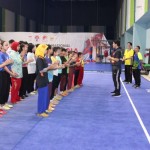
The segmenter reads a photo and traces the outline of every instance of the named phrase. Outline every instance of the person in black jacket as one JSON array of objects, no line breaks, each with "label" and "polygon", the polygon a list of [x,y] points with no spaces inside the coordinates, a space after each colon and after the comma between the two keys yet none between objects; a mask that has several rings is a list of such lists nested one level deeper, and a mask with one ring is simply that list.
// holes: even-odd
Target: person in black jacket
[{"label": "person in black jacket", "polygon": [[112,74],[115,90],[112,92],[110,92],[114,95],[111,95],[115,97],[119,97],[121,96],[120,91],[121,87],[120,80],[121,70],[122,58],[122,54],[120,46],[120,41],[114,41],[113,43],[113,47],[115,50],[112,54],[112,56],[109,56],[109,60],[111,61],[112,65]]}]

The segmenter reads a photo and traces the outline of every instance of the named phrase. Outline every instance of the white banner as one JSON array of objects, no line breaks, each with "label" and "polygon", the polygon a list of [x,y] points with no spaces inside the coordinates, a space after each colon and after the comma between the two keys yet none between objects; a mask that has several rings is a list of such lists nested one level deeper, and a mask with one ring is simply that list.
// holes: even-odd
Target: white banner
[{"label": "white banner", "polygon": [[130,0],[127,0],[127,5],[126,3],[127,7],[126,5],[127,9],[126,16],[126,29],[127,31],[130,27],[130,8],[131,4],[130,6]]},{"label": "white banner", "polygon": [[[89,53],[91,47],[97,47],[101,45],[103,45],[104,49],[108,49],[106,48],[109,47],[109,44],[103,33],[42,33],[24,32],[1,32],[0,34],[0,38],[3,40],[10,41],[8,40],[13,39],[16,41],[27,41],[28,43],[39,44],[41,43],[48,44],[52,45],[53,47],[55,46],[73,49],[77,49],[79,53],[80,52],[83,52],[84,54]],[[94,55],[96,55],[94,51]],[[95,57],[97,56],[92,56]]]},{"label": "white banner", "polygon": [[145,9],[145,0],[136,0],[136,4],[135,15],[135,21],[136,21],[143,16],[145,12],[144,7]]}]

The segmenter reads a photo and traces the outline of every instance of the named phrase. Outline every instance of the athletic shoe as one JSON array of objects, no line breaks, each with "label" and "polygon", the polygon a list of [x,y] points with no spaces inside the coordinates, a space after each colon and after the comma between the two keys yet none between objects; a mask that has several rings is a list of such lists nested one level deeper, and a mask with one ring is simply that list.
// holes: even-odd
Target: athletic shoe
[{"label": "athletic shoe", "polygon": [[49,107],[48,110],[51,111],[55,110],[55,108],[51,107]]},{"label": "athletic shoe", "polygon": [[51,113],[52,111],[53,110],[48,110],[50,109],[46,110],[46,113]]},{"label": "athletic shoe", "polygon": [[62,94],[61,92],[61,96],[67,96],[68,94],[67,95],[64,91]]},{"label": "athletic shoe", "polygon": [[10,110],[11,109],[7,106],[5,105],[1,107],[3,108],[2,109],[6,110]]},{"label": "athletic shoe", "polygon": [[72,89],[68,90],[68,92],[73,92],[74,90],[74,88],[70,88]]},{"label": "athletic shoe", "polygon": [[74,91],[71,89],[67,91],[69,92],[69,93]]},{"label": "athletic shoe", "polygon": [[60,96],[65,97],[63,96],[67,96],[68,95],[64,93],[66,92],[60,92]]},{"label": "athletic shoe", "polygon": [[25,96],[23,96],[19,98],[21,99],[19,100],[24,100],[25,98]]},{"label": "athletic shoe", "polygon": [[35,95],[37,93],[33,92],[30,92],[31,95]]},{"label": "athletic shoe", "polygon": [[28,95],[24,95],[24,97],[28,97]]},{"label": "athletic shoe", "polygon": [[126,82],[126,84],[131,84],[131,82]]},{"label": "athletic shoe", "polygon": [[59,104],[59,101],[55,99],[54,99],[50,102],[55,105]]},{"label": "athletic shoe", "polygon": [[111,96],[116,97],[120,97],[121,95],[122,94],[118,94],[116,93]]},{"label": "athletic shoe", "polygon": [[141,87],[137,85],[135,87],[136,89]]},{"label": "athletic shoe", "polygon": [[116,92],[115,90],[110,93],[114,94],[116,93]]},{"label": "athletic shoe", "polygon": [[63,92],[68,94],[68,90],[66,90]]},{"label": "athletic shoe", "polygon": [[65,93],[66,95],[70,94],[66,91],[62,92]]},{"label": "athletic shoe", "polygon": [[75,89],[80,87],[81,86],[77,85],[73,88]]},{"label": "athletic shoe", "polygon": [[52,103],[51,104],[50,102],[49,107],[55,107],[56,105]]},{"label": "athletic shoe", "polygon": [[62,99],[62,96],[58,94],[57,93],[56,97]]},{"label": "athletic shoe", "polygon": [[133,85],[132,86],[132,87],[136,87],[138,85],[135,84]]},{"label": "athletic shoe", "polygon": [[61,100],[62,98],[55,96],[54,99],[57,100]]},{"label": "athletic shoe", "polygon": [[13,108],[13,105],[6,103],[5,105],[10,108]]},{"label": "athletic shoe", "polygon": [[40,113],[42,114],[37,114],[37,116],[42,117],[46,117],[50,116],[46,113]]}]

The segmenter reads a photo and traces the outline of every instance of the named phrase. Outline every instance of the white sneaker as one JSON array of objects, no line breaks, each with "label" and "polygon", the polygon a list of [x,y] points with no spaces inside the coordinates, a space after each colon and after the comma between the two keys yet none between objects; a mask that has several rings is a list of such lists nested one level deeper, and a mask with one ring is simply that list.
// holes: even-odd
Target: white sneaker
[{"label": "white sneaker", "polygon": [[61,100],[62,98],[62,96],[55,96],[54,98],[58,100]]},{"label": "white sneaker", "polygon": [[32,95],[33,95],[37,94],[34,92],[29,93]]},{"label": "white sneaker", "polygon": [[59,101],[54,98],[51,102],[51,103],[55,105],[59,104]]},{"label": "white sneaker", "polygon": [[56,97],[61,98],[62,98],[62,95],[61,97],[58,93],[56,96]]},{"label": "white sneaker", "polygon": [[10,107],[8,108],[13,108],[13,105],[6,103],[5,106]]},{"label": "white sneaker", "polygon": [[3,108],[2,109],[6,110],[10,110],[11,109],[7,106],[5,105],[1,107]]},{"label": "white sneaker", "polygon": [[75,89],[80,87],[81,86],[77,85],[74,87]]}]

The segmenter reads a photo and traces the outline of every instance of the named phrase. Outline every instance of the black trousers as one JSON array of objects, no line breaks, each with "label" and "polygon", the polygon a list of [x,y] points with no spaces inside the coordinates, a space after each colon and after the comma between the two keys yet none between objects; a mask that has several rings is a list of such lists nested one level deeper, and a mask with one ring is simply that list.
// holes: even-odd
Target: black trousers
[{"label": "black trousers", "polygon": [[66,73],[64,74],[62,74],[60,82],[60,91],[65,91],[66,89],[67,84],[68,80],[68,74]]},{"label": "black trousers", "polygon": [[21,86],[19,93],[20,98],[21,97],[25,95],[26,95],[28,84],[28,74],[27,67],[23,67],[23,76]]},{"label": "black trousers", "polygon": [[34,90],[34,83],[36,76],[36,74],[28,74],[28,84],[27,89],[28,93],[35,91]]},{"label": "black trousers", "polygon": [[120,94],[121,87],[120,78],[121,73],[121,69],[113,69],[112,72],[112,76],[114,84],[116,94]]},{"label": "black trousers", "polygon": [[75,70],[75,71],[74,84],[75,87],[77,84],[78,79],[79,75],[79,70]]},{"label": "black trousers", "polygon": [[141,85],[141,72],[140,74],[141,70],[139,69],[133,69],[133,75],[135,80],[135,84],[139,86]]},{"label": "black trousers", "polygon": [[53,75],[55,76],[53,76],[52,87],[52,91],[50,99],[53,99],[54,97],[55,91],[58,87],[60,82],[61,76],[61,74],[58,74],[58,76]]},{"label": "black trousers", "polygon": [[125,80],[128,82],[132,83],[132,65],[125,65]]},{"label": "black trousers", "polygon": [[2,105],[8,102],[9,93],[10,89],[10,85],[11,81],[10,83],[11,79],[10,81],[10,75],[5,71],[0,71],[0,104],[2,104]]}]

